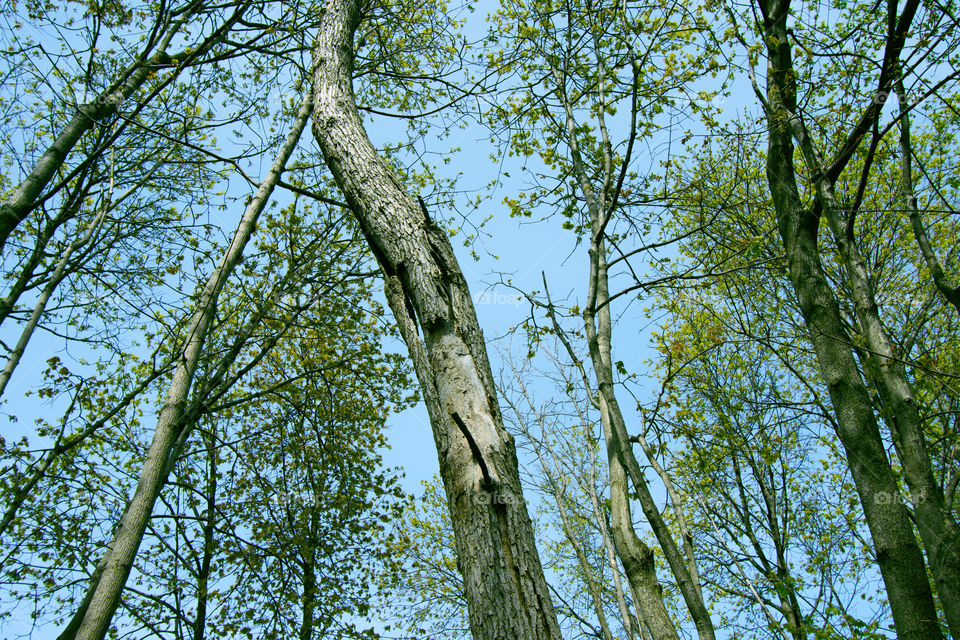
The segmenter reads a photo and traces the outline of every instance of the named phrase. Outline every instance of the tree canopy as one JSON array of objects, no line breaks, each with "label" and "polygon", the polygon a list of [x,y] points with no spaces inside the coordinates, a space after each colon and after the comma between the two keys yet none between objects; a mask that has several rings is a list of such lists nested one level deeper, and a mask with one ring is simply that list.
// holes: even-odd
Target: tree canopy
[{"label": "tree canopy", "polygon": [[110,638],[472,638],[476,640],[960,638],[960,435],[960,226],[959,205],[960,26],[953,0],[697,0],[689,2],[510,0],[453,4],[440,0],[107,1],[47,3],[28,0],[3,6],[0,195],[0,408],[8,423],[0,438],[0,619],[4,636],[94,640]]}]

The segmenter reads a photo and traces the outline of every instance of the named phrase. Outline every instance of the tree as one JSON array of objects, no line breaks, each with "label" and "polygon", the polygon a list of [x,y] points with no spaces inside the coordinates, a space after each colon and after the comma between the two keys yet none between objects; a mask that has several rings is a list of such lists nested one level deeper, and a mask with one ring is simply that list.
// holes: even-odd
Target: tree
[{"label": "tree", "polygon": [[[385,161],[377,155],[363,128],[353,97],[354,34],[363,18],[360,1],[350,0],[324,5],[314,57],[314,133],[330,169],[360,225],[385,277],[386,296],[410,353],[430,417],[457,545],[458,565],[463,575],[473,638],[558,638],[559,631],[522,494],[513,439],[503,426],[485,346],[465,279],[460,271],[446,233],[406,191]],[[518,498],[509,506],[475,498],[498,492]]]},{"label": "tree", "polygon": [[[179,7],[165,8],[158,12],[136,12],[137,16],[148,16],[148,24],[136,25],[148,34],[142,47],[127,65],[119,68],[117,73],[90,102],[76,105],[76,110],[24,178],[0,204],[0,251],[4,248],[11,233],[30,213],[66,184],[66,179],[47,190],[55,175],[63,169],[68,157],[82,137],[100,123],[117,114],[120,105],[133,97],[146,81],[163,69],[174,69],[172,73],[150,93],[140,107],[159,93],[159,89],[174,80],[180,71],[206,55],[242,17],[249,5],[245,3],[238,4],[233,13],[194,44],[175,54],[168,53],[169,46],[187,25],[195,26],[204,13],[201,3],[189,2]],[[70,80],[75,88],[85,94],[101,82],[93,76],[94,70],[104,69],[105,63],[97,57],[101,29],[108,32],[130,24],[135,12],[97,8],[91,12],[94,22],[87,51],[86,77]],[[97,159],[119,133],[120,127],[111,132],[112,138],[101,144],[87,156],[87,162]],[[26,54],[27,60],[38,47],[29,42],[16,54]],[[85,162],[70,172],[75,175],[83,170]],[[34,17],[40,18],[46,11],[39,7]]]},{"label": "tree", "polygon": [[158,494],[169,471],[170,458],[179,438],[184,437],[182,421],[190,388],[220,293],[228,277],[241,258],[244,247],[253,233],[258,217],[266,205],[310,116],[310,101],[304,100],[291,131],[260,188],[248,207],[234,235],[233,240],[201,293],[159,417],[157,427],[141,473],[137,488],[120,521],[108,552],[104,556],[103,568],[91,583],[89,604],[83,606],[83,616],[73,637],[84,640],[91,639],[102,640],[108,629]]},{"label": "tree", "polygon": [[[899,72],[898,64],[920,3],[907,2],[900,11],[894,2],[887,7],[887,26],[870,41],[880,54],[872,97],[849,128],[834,156],[827,161],[817,146],[800,109],[806,108],[798,91],[798,70],[794,67],[789,25],[789,3],[758,3],[768,64],[765,95],[757,90],[768,120],[767,174],[793,284],[838,418],[838,434],[843,442],[877,552],[898,632],[903,637],[940,637],[931,588],[925,577],[923,558],[912,533],[909,515],[901,500],[880,501],[877,496],[899,496],[897,482],[883,449],[871,400],[864,378],[877,388],[906,481],[913,494],[926,496],[914,504],[914,514],[951,634],[960,634],[960,621],[954,577],[960,572],[960,529],[944,500],[942,486],[935,480],[915,398],[900,359],[879,316],[875,289],[856,236],[857,217],[870,176],[870,168],[880,139],[878,123],[883,104],[875,96],[889,93]],[[855,343],[839,312],[837,299],[825,276],[817,243],[821,218],[833,237],[855,314],[863,373],[850,346]],[[837,181],[854,157],[862,153],[863,169],[848,200],[842,203]],[[798,176],[809,181],[814,203],[805,207],[797,182]],[[799,151],[808,175],[796,170],[793,150]],[[866,149],[861,149],[869,132],[874,132]]]},{"label": "tree", "polygon": [[454,639],[470,638],[468,610],[463,579],[459,569],[449,511],[441,479],[435,477],[423,483],[423,490],[405,509],[397,527],[401,533],[394,551],[402,563],[401,577],[393,598],[382,604],[391,610],[391,627],[399,627],[412,637],[440,635]]},{"label": "tree", "polygon": [[[0,242],[6,283],[0,306],[7,360],[0,373],[0,393],[28,380],[25,365],[42,331],[73,351],[49,359],[35,394],[46,407],[30,440],[0,441],[2,588],[27,595],[37,617],[66,623],[61,638],[144,637],[375,635],[348,618],[367,615],[366,598],[397,585],[395,551],[421,556],[400,589],[438,586],[435,609],[414,609],[412,626],[430,625],[484,639],[619,635],[674,640],[691,624],[699,636],[884,638],[888,611],[903,638],[959,634],[960,533],[956,525],[958,374],[957,258],[955,89],[960,45],[951,8],[918,0],[790,4],[788,0],[668,5],[508,0],[492,18],[484,50],[473,49],[444,3],[333,1],[329,3],[69,4],[57,11],[28,0],[3,11],[15,28],[22,16],[63,35],[48,47],[19,34],[0,53],[7,92],[0,99],[7,163],[0,178]],[[456,198],[420,155],[469,113],[468,101],[533,185],[504,199],[513,215],[560,216],[587,265],[585,292],[572,301],[544,274],[542,292],[528,293],[530,359],[505,390],[497,390],[472,300],[446,226]],[[418,534],[395,541],[384,525],[397,514],[391,472],[375,471],[387,407],[399,405],[407,380],[383,346],[359,232],[384,277],[384,293],[409,352],[431,420],[445,490],[408,518]],[[726,68],[754,86],[762,113],[721,124],[711,105],[721,58],[734,40],[745,48]],[[659,351],[647,377],[626,357],[637,298],[657,293],[644,312],[666,321],[652,337]],[[237,179],[258,186],[234,235],[219,247],[214,199],[234,200]],[[373,147],[359,114],[407,121],[408,140]],[[280,141],[292,111],[264,94],[291,87],[302,100],[293,133]],[[546,380],[531,371],[549,335],[562,350]],[[291,152],[309,116],[323,157]],[[248,169],[279,145],[282,151],[261,184]],[[261,214],[277,187],[295,195],[275,216]],[[524,482],[542,497],[536,528],[522,496]],[[258,219],[265,225],[253,254],[244,250]],[[333,206],[356,224],[312,209]],[[851,603],[863,584],[871,603]],[[660,143],[667,154],[640,165]],[[516,422],[519,448],[504,423]],[[346,202],[331,199],[334,181]]]},{"label": "tree", "polygon": [[[334,215],[330,227],[315,227],[320,215],[292,207],[270,218],[258,238],[260,266],[267,272],[292,257],[298,277],[263,302],[270,310],[255,344],[263,345],[274,331],[283,338],[261,358],[239,357],[230,368],[250,372],[225,395],[203,393],[209,384],[201,373],[194,394],[212,405],[177,462],[152,522],[136,568],[142,582],[165,587],[164,597],[129,589],[123,601],[129,618],[120,628],[136,632],[130,616],[156,636],[187,633],[197,640],[205,634],[259,637],[367,637],[354,619],[366,617],[369,599],[393,580],[392,542],[384,529],[400,505],[395,473],[380,470],[384,420],[391,407],[404,404],[409,382],[400,358],[380,351],[377,306],[365,281],[350,282],[344,275],[368,258],[354,239],[343,233],[343,219]],[[223,311],[242,318],[247,313],[242,302]],[[224,293],[241,300],[243,288],[236,283]],[[222,338],[214,338],[206,353],[218,353]],[[249,281],[258,283],[264,273],[258,268]],[[286,241],[292,243],[285,252],[272,251]]]},{"label": "tree", "polygon": [[[546,532],[549,526],[559,530],[558,540],[547,547],[553,572],[562,577],[554,588],[563,592],[561,610],[574,626],[597,637],[612,639],[617,618],[627,637],[643,636],[644,628],[630,606],[641,606],[632,587],[624,588],[611,530],[611,508],[615,501],[602,495],[611,489],[599,480],[604,474],[602,428],[591,414],[595,410],[587,389],[582,386],[579,370],[555,352],[563,343],[558,340],[553,349],[539,349],[556,371],[537,371],[528,357],[518,365],[515,359],[505,358],[509,372],[501,377],[501,388],[510,410],[510,417],[521,438],[520,449],[530,451],[537,464],[530,469],[525,479],[551,507],[540,509],[546,523],[540,527]],[[535,400],[537,382],[542,381],[559,396],[541,406]],[[664,593],[665,604],[675,594]]]},{"label": "tree", "polygon": [[[615,377],[624,364],[614,365],[612,342],[612,304],[627,293],[653,285],[638,278],[631,260],[647,248],[669,245],[667,238],[646,239],[654,224],[641,219],[634,209],[656,201],[656,194],[641,195],[657,178],[636,175],[634,149],[654,132],[656,116],[671,104],[671,92],[685,94],[704,68],[711,73],[719,70],[702,16],[688,7],[595,7],[592,3],[509,2],[498,17],[499,25],[519,25],[491,36],[510,40],[508,53],[489,57],[492,64],[515,68],[521,82],[532,88],[518,97],[512,96],[494,111],[494,122],[503,129],[509,151],[522,159],[536,154],[544,167],[533,164],[528,170],[535,186],[508,202],[514,215],[527,215],[542,206],[569,219],[562,224],[586,242],[589,261],[586,295],[570,314],[580,314],[590,367],[581,365],[569,332],[558,319],[568,312],[556,308],[549,295],[538,302],[548,314],[548,331],[560,336],[572,362],[581,367],[581,382],[599,413],[607,446],[613,540],[653,638],[676,638],[678,633],[663,600],[652,549],[639,538],[633,526],[630,502],[631,487],[666,559],[701,638],[714,638],[713,624],[704,603],[694,552],[684,525],[683,509],[675,500],[671,480],[641,443],[644,453],[668,492],[682,535],[678,545],[634,454],[626,418],[620,408]],[[611,267],[637,282],[620,291],[610,291]],[[614,117],[619,110],[627,112],[623,139],[615,135]],[[684,55],[689,66],[679,67],[674,60]]]}]

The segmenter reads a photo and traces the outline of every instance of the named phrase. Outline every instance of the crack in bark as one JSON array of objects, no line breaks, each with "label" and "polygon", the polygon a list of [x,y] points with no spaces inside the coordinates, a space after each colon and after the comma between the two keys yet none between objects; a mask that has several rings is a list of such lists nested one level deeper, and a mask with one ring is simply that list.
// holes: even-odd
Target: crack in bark
[{"label": "crack in bark", "polygon": [[499,487],[499,483],[490,475],[487,465],[477,444],[469,430],[457,412],[452,412],[451,417],[464,436],[475,460],[480,468],[483,478],[480,487],[489,492],[494,492]]}]

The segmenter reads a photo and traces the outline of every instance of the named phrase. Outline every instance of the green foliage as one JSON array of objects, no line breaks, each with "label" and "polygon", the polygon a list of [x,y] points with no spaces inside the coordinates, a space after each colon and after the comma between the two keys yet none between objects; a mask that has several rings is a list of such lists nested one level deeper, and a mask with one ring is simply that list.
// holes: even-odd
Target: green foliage
[{"label": "green foliage", "polygon": [[435,635],[452,638],[470,638],[463,582],[457,563],[454,538],[445,495],[439,478],[435,477],[430,481],[423,482],[423,494],[408,505],[396,527],[401,532],[392,551],[402,564],[395,596],[385,604],[396,618],[391,625],[411,637]]}]

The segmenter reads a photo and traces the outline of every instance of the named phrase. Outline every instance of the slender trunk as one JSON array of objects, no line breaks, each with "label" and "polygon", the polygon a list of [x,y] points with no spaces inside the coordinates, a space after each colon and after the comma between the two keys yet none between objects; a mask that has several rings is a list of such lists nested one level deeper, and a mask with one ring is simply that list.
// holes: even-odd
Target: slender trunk
[{"label": "slender trunk", "polygon": [[[654,640],[678,639],[677,631],[663,601],[662,589],[658,582],[652,550],[638,538],[634,529],[629,500],[629,492],[624,460],[633,453],[625,451],[629,444],[625,437],[625,428],[612,392],[612,365],[610,361],[610,321],[608,288],[602,241],[595,238],[591,245],[590,291],[584,313],[584,323],[588,346],[599,389],[597,397],[606,446],[609,471],[611,528],[614,546],[626,572],[630,586],[638,598],[636,605]],[[658,524],[664,524],[645,483],[634,485],[649,524],[656,530]],[[602,303],[599,313],[594,308]],[[666,544],[673,544],[672,537]]]},{"label": "slender trunk", "polygon": [[879,389],[887,410],[882,413],[892,433],[894,442],[914,504],[914,516],[949,628],[955,637],[960,636],[960,530],[950,510],[946,509],[943,490],[934,477],[918,406],[901,360],[880,317],[873,285],[863,257],[854,237],[854,220],[844,210],[836,196],[832,179],[825,174],[824,163],[801,122],[790,114],[789,119],[792,131],[806,162],[820,177],[815,183],[817,200],[834,238],[851,294],[855,312],[867,348],[864,357],[866,375]]},{"label": "slender trunk", "polygon": [[243,215],[230,245],[204,286],[188,330],[186,341],[170,384],[134,495],[116,530],[110,547],[109,560],[99,581],[76,635],[78,640],[103,640],[119,602],[124,585],[131,569],[156,499],[169,471],[171,453],[182,435],[177,427],[181,424],[189,390],[201,353],[207,330],[214,316],[218,297],[227,279],[242,256],[243,249],[254,231],[257,220],[279,180],[309,118],[310,102],[308,97],[301,106],[296,122],[267,175]]},{"label": "slender trunk", "polygon": [[601,597],[600,587],[584,550],[583,545],[576,535],[570,524],[559,495],[555,494],[557,508],[560,510],[563,528],[566,537],[575,551],[580,568],[584,576],[584,582],[590,595],[601,631],[604,640],[613,640],[613,636],[609,626],[603,606],[603,601]]},{"label": "slender trunk", "polygon": [[[773,585],[780,602],[780,611],[786,620],[787,630],[795,640],[805,640],[807,634],[795,587],[796,582],[791,575],[787,558],[787,537],[782,533],[780,511],[776,493],[773,488],[774,478],[771,466],[758,469],[753,460],[748,460],[764,501],[768,532],[776,553],[776,565],[770,568],[765,554],[760,556],[769,579]],[[752,533],[752,528],[746,502],[744,499],[744,523],[751,531],[751,540],[755,539]],[[755,545],[758,555],[764,551],[758,541]],[[741,484],[741,494],[745,494]]]},{"label": "slender trunk", "polygon": [[790,279],[797,294],[803,316],[837,415],[838,431],[874,543],[878,563],[885,583],[898,636],[903,639],[933,639],[942,637],[923,559],[905,506],[900,502],[897,483],[885,453],[870,398],[850,348],[851,340],[844,327],[836,299],[820,263],[817,241],[819,218],[801,204],[793,161],[794,148],[790,128],[790,119],[796,107],[796,87],[787,28],[788,0],[762,5],[769,62],[767,75],[768,133],[767,173],[780,233],[786,250]]},{"label": "slender trunk", "polygon": [[934,477],[918,404],[906,375],[906,371],[880,318],[872,283],[848,222],[844,219],[830,183],[824,179],[818,186],[818,195],[838,248],[852,295],[855,312],[867,346],[865,373],[878,387],[886,409],[882,414],[890,429],[913,504],[913,513],[936,585],[939,599],[952,635],[960,639],[960,528],[945,504],[943,489]]},{"label": "slender trunk", "polygon": [[[960,532],[952,513],[952,501],[941,492],[940,485],[934,482],[929,467],[929,458],[925,457],[919,466],[912,466],[914,473],[908,472],[908,483],[915,496],[918,523],[950,629],[953,638],[960,638],[960,588],[957,584],[957,578],[960,574]],[[910,114],[902,79],[898,77],[895,84],[901,111],[901,176],[904,201],[918,245],[936,286],[943,296],[960,313],[960,286],[954,286],[948,280],[927,236],[914,193],[912,170],[912,147],[910,131]],[[910,416],[906,423],[911,423],[916,404],[912,396],[901,395],[898,404],[901,412],[908,412]],[[916,434],[906,434],[910,442],[917,443],[903,453],[909,458],[926,453],[919,451],[924,443],[916,441]],[[897,363],[895,373],[898,377],[903,368]],[[926,504],[927,492],[932,497],[931,504]],[[945,523],[942,528],[938,527],[938,519]]]},{"label": "slender trunk", "polygon": [[193,624],[193,640],[203,640],[204,636],[209,592],[209,582],[211,565],[214,548],[214,536],[216,521],[217,459],[214,440],[212,436],[206,438],[206,445],[208,460],[207,487],[206,496],[206,517],[203,527],[203,539],[202,556],[197,578],[197,592],[196,613]]},{"label": "slender trunk", "polygon": [[317,590],[315,568],[315,551],[312,541],[307,541],[301,550],[301,557],[303,565],[303,582],[301,623],[297,640],[309,640],[313,636],[314,618],[314,612]]},{"label": "slender trunk", "polygon": [[[604,429],[608,452],[610,491],[610,504],[612,537],[617,554],[622,562],[631,588],[637,599],[635,603],[644,622],[655,640],[679,640],[675,626],[664,605],[662,588],[657,580],[655,564],[652,550],[638,538],[634,529],[630,510],[627,477],[622,466],[613,431],[608,426]],[[605,405],[600,413],[609,413]],[[609,423],[609,417],[604,421]]]},{"label": "slender trunk", "polygon": [[960,314],[960,287],[950,283],[931,244],[924,225],[914,192],[912,168],[912,144],[910,130],[910,107],[907,102],[908,98],[904,90],[902,78],[898,77],[895,83],[896,92],[899,97],[900,111],[901,183],[905,205],[917,243],[929,271],[937,288]]},{"label": "slender trunk", "polygon": [[[581,154],[573,106],[567,97],[562,75],[555,67],[553,74],[563,103],[567,137],[574,174],[590,215],[591,223],[589,289],[583,313],[584,328],[596,380],[598,402],[609,456],[616,456],[617,460],[609,459],[611,470],[611,495],[613,491],[613,474],[623,472],[628,475],[639,499],[644,514],[660,545],[701,640],[712,640],[716,637],[713,624],[703,599],[692,543],[681,511],[682,507],[665,473],[661,473],[679,516],[687,557],[681,553],[668,526],[654,500],[630,444],[625,422],[616,398],[613,382],[609,285],[603,233],[612,214],[604,198],[613,181],[613,155],[603,116],[598,116],[604,147],[604,180],[600,189],[595,190]],[[632,543],[633,533],[627,503],[626,513],[612,514],[613,534],[618,553],[643,553],[643,548]],[[656,639],[662,633],[676,633],[671,621],[652,621],[647,627]],[[620,556],[629,577],[631,571],[645,571],[648,566],[639,556],[630,560]],[[654,613],[660,608],[651,601],[647,607]],[[631,578],[631,587],[644,594]],[[618,526],[628,526],[630,531],[618,531]],[[603,85],[601,81],[599,88],[603,102]],[[651,562],[648,569],[656,570]]]},{"label": "slender trunk", "polygon": [[35,304],[29,320],[22,330],[17,343],[11,352],[4,368],[0,373],[0,396],[1,398],[13,372],[19,363],[28,343],[32,336],[45,310],[50,297],[63,279],[68,275],[67,266],[73,253],[91,240],[101,225],[106,211],[105,206],[90,223],[84,235],[70,244],[61,256],[54,271],[51,275]]},{"label": "slender trunk", "polygon": [[469,291],[444,230],[433,223],[423,208],[407,193],[384,160],[377,155],[362,126],[352,90],[353,34],[360,20],[360,0],[331,0],[321,9],[318,40],[314,54],[315,92],[314,132],[327,163],[353,211],[384,274],[387,298],[411,355],[429,414],[456,541],[458,565],[463,577],[472,634],[476,640],[518,640],[560,638],[560,632],[534,540],[532,524],[523,501],[514,442],[503,425],[486,351]]}]

